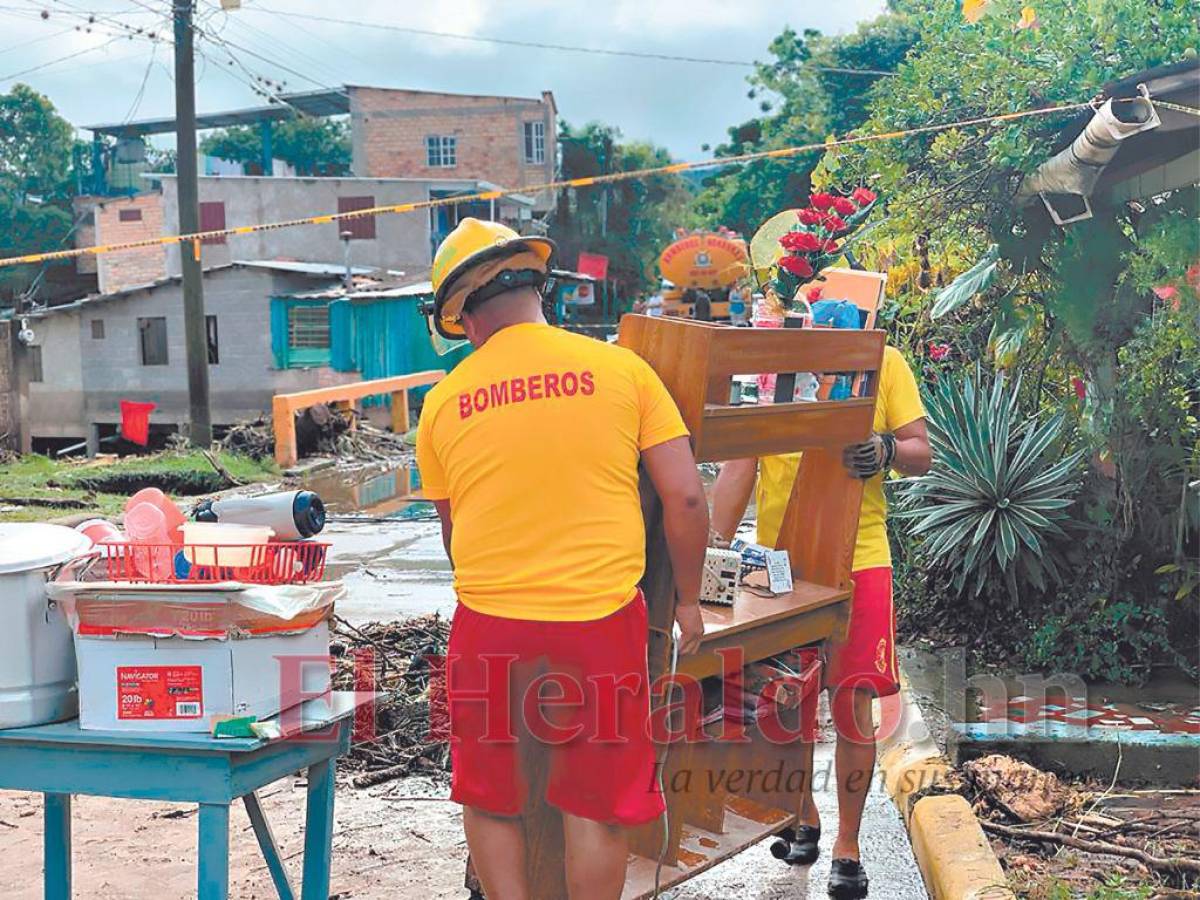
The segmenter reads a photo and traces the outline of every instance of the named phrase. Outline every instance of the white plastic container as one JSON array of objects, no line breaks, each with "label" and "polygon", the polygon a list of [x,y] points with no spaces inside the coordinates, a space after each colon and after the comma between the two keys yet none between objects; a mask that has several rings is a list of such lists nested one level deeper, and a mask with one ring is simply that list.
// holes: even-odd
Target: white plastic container
[{"label": "white plastic container", "polygon": [[48,524],[16,523],[0,525],[0,728],[24,727],[72,718],[78,711],[75,657],[70,626],[46,596],[45,584],[57,566],[90,551],[92,540],[72,529]]},{"label": "white plastic container", "polygon": [[209,567],[246,567],[253,564],[254,545],[265,545],[275,533],[271,527],[222,523],[187,522],[182,527],[185,557],[190,564]]},{"label": "white plastic container", "polygon": [[138,635],[119,635],[112,637],[77,637],[75,645],[81,681],[80,728],[86,730],[177,732],[210,732],[214,716],[254,716],[261,721],[330,689],[329,628],[326,620],[311,627],[295,633],[236,639],[157,638]]}]

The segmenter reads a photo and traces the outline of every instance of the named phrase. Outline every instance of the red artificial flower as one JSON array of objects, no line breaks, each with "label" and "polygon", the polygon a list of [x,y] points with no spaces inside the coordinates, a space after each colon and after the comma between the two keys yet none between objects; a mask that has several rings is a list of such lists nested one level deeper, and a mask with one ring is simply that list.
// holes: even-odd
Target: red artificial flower
[{"label": "red artificial flower", "polygon": [[809,289],[806,294],[806,299],[810,302],[816,302],[822,299],[823,288],[819,284],[810,288]]},{"label": "red artificial flower", "polygon": [[800,278],[811,278],[814,273],[813,267],[806,258],[796,256],[784,256],[779,261],[779,266],[783,269],[791,274]]},{"label": "red artificial flower", "polygon": [[816,225],[822,222],[826,214],[820,210],[813,207],[809,207],[798,211],[797,215],[798,219],[802,224],[809,225]]},{"label": "red artificial flower", "polygon": [[944,343],[933,343],[931,342],[928,347],[929,355],[932,361],[939,362],[945,359],[950,355],[951,349],[949,345]]},{"label": "red artificial flower", "polygon": [[823,253],[830,254],[836,253],[840,248],[840,246],[836,240],[832,238],[828,238],[822,242],[820,248]]},{"label": "red artificial flower", "polygon": [[864,207],[869,205],[877,199],[876,193],[864,187],[858,187],[851,193],[851,200],[860,207]]},{"label": "red artificial flower", "polygon": [[834,205],[835,198],[832,194],[820,192],[810,194],[809,202],[812,207],[819,210],[827,210]]},{"label": "red artificial flower", "polygon": [[849,226],[845,220],[833,214],[827,214],[823,221],[823,225],[826,230],[836,233],[847,230]]},{"label": "red artificial flower", "polygon": [[1080,377],[1074,377],[1072,380],[1072,385],[1079,400],[1085,400],[1087,391],[1085,382]]},{"label": "red artificial flower", "polygon": [[786,250],[792,253],[799,252],[813,252],[821,248],[822,241],[815,234],[804,231],[788,231],[779,240],[779,244]]},{"label": "red artificial flower", "polygon": [[856,204],[847,198],[841,197],[837,197],[833,199],[832,208],[840,215],[845,216],[854,214],[857,210]]},{"label": "red artificial flower", "polygon": [[1200,262],[1187,267],[1185,279],[1191,288],[1200,295]]}]

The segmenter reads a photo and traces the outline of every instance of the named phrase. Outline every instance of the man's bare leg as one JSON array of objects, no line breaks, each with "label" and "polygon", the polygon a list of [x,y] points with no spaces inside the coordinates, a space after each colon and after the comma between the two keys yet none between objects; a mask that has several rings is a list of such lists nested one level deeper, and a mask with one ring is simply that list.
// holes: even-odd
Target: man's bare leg
[{"label": "man's bare leg", "polygon": [[820,827],[821,823],[819,811],[814,798],[813,780],[815,776],[814,761],[815,744],[811,742],[800,743],[800,762],[803,769],[802,795],[798,810],[798,825]]},{"label": "man's bare leg", "polygon": [[863,690],[844,690],[836,693],[830,700],[838,736],[835,755],[837,780],[839,823],[838,834],[832,849],[832,858],[860,860],[859,832],[868,791],[871,787],[876,759],[876,748],[872,707],[873,693]]},{"label": "man's bare leg", "polygon": [[566,849],[566,878],[570,900],[618,900],[625,884],[628,850],[627,834],[623,828],[563,813],[563,824]]},{"label": "man's bare leg", "polygon": [[464,827],[471,858],[488,900],[530,900],[525,870],[526,845],[523,826],[520,818],[496,816],[476,808],[465,806],[463,810]]}]

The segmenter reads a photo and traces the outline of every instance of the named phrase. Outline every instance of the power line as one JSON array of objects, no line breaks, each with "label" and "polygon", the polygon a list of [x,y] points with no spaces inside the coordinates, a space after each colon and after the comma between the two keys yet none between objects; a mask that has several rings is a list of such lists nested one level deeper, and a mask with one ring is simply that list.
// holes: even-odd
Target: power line
[{"label": "power line", "polygon": [[105,48],[125,37],[120,36],[111,38],[104,43],[85,48],[32,67],[13,73],[8,74],[0,77],[0,82],[8,81],[38,71],[79,56]]},{"label": "power line", "polygon": [[[268,13],[277,16],[424,36],[535,49],[643,59],[717,65],[745,68],[755,68],[758,64],[751,61],[699,57],[661,53],[603,48],[530,41],[448,32],[382,23],[341,19],[333,17],[279,10],[257,5],[246,9],[250,11]],[[896,73],[882,70],[816,66],[810,66],[812,70],[830,73],[875,77],[890,76]]]},{"label": "power line", "polygon": [[[253,25],[243,16],[233,16],[218,6],[212,5],[204,20],[206,25],[219,15],[221,19],[219,27],[214,33],[217,38],[225,38],[226,27],[233,25],[247,33],[243,40],[259,44],[275,44],[282,50],[306,62],[313,70],[331,79],[333,83],[341,84],[345,81],[334,69],[327,65],[327,60],[319,58],[267,31]],[[326,38],[317,36],[297,22],[295,28],[299,31],[314,38],[325,45],[330,46]],[[301,76],[311,81],[307,76]]]}]

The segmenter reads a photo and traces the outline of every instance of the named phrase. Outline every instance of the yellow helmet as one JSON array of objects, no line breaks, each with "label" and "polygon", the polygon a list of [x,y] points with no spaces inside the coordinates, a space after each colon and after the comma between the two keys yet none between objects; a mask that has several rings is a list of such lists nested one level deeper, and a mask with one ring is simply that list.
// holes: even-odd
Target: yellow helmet
[{"label": "yellow helmet", "polygon": [[[524,237],[503,224],[469,217],[463,219],[438,247],[432,264],[431,279],[434,296],[434,324],[443,337],[461,338],[466,335],[461,323],[462,309],[471,293],[467,290],[456,290],[464,273],[483,263],[521,254],[527,260],[532,253],[535,266],[540,261],[540,278],[537,282],[538,286],[544,281],[555,246],[550,239],[539,237]],[[535,282],[530,280],[522,283],[530,284]]]}]

